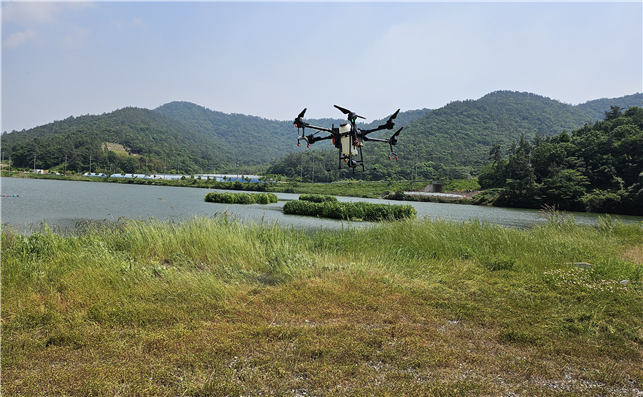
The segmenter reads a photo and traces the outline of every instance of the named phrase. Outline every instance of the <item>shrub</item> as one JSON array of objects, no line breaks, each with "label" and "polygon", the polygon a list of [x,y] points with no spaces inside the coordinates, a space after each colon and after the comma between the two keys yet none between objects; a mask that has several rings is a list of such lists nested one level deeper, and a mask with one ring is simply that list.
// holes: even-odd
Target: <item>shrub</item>
[{"label": "shrub", "polygon": [[299,200],[307,201],[312,202],[318,203],[325,202],[336,202],[338,201],[336,197],[331,195],[309,194],[303,194],[299,196]]},{"label": "shrub", "polygon": [[348,203],[333,201],[326,201],[318,203],[303,200],[297,201],[290,201],[285,204],[283,211],[287,214],[322,217],[335,219],[356,220],[372,221],[395,220],[410,218],[414,219],[417,213],[414,207],[407,205],[374,204],[364,202]]},{"label": "shrub", "polygon": [[205,202],[237,204],[256,204],[254,203],[263,204],[276,203],[278,200],[277,196],[273,193],[260,193],[256,194],[248,193],[226,193],[210,192],[205,197]]}]

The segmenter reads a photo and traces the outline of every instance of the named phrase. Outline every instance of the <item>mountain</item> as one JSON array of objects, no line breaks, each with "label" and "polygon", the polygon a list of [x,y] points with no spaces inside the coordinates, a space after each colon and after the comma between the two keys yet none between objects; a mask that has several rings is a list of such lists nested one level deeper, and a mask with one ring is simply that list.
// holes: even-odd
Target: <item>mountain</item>
[{"label": "mountain", "polygon": [[[221,150],[228,154],[233,162],[250,165],[266,164],[286,154],[303,150],[304,146],[296,147],[296,130],[292,120],[286,121],[271,120],[242,114],[228,114],[216,111],[188,102],[171,102],[155,109],[155,111],[180,121],[202,136],[215,139],[221,143]],[[423,109],[403,112],[399,113],[396,120],[398,125],[403,126],[425,114],[429,110]],[[325,127],[333,124],[338,125],[346,120],[342,118],[336,119],[307,119],[307,123]],[[314,149],[329,149],[333,146],[327,141],[315,145]],[[366,124],[363,128],[371,128],[385,121],[388,117]]]},{"label": "mountain", "polygon": [[623,109],[627,109],[629,107],[636,106],[640,107],[643,106],[643,99],[640,93],[630,95],[617,98],[603,98],[589,101],[575,106],[581,109],[591,117],[595,121],[604,119],[605,115],[605,112],[610,110],[610,106],[617,106]]},{"label": "mountain", "polygon": [[[27,130],[1,135],[5,158],[11,156],[14,167],[33,168],[35,163],[36,168],[62,167],[67,156],[67,169],[87,171],[91,155],[95,169],[109,170],[161,172],[165,169],[194,173],[243,166],[263,166],[274,163],[269,172],[305,176],[302,168],[307,160],[322,168],[337,168],[337,155],[329,141],[322,141],[312,147],[315,151],[306,150],[305,146],[296,147],[297,130],[290,121],[270,120],[242,114],[225,114],[188,102],[171,102],[154,109],[125,108],[103,115],[72,117]],[[508,91],[496,91],[476,100],[456,101],[436,110],[422,109],[399,112],[395,128],[405,126],[396,148],[400,161],[387,162],[389,147],[385,144],[368,143],[363,149],[368,166],[378,170],[354,175],[358,178],[383,179],[416,176],[423,179],[445,176],[463,176],[476,173],[489,162],[489,150],[493,144],[500,144],[505,151],[523,135],[529,140],[536,135],[552,136],[563,131],[570,131],[603,118],[611,106],[627,107],[641,104],[641,93],[613,99],[601,99],[574,106],[534,94]],[[305,119],[309,123],[323,127],[344,122],[344,118],[331,119]],[[370,128],[382,124],[390,115],[359,127]],[[373,135],[388,137],[393,131],[382,131]],[[326,176],[332,179],[336,174],[330,173]]]},{"label": "mountain", "polygon": [[[499,144],[506,151],[524,135],[529,140],[537,135],[552,136],[565,131],[570,131],[603,118],[611,106],[626,107],[640,105],[641,93],[619,98],[590,101],[580,105],[574,106],[531,93],[507,91],[496,91],[476,100],[454,101],[439,109],[423,112],[422,116],[409,122],[400,135],[395,151],[399,156],[399,161],[388,161],[389,147],[385,144],[367,143],[362,150],[370,172],[349,174],[356,179],[371,179],[410,178],[412,174],[420,179],[430,179],[444,177],[463,177],[478,173],[483,166],[489,163],[489,152],[493,144]],[[305,158],[294,154],[274,164],[269,171],[290,176],[304,175],[300,168],[311,169]],[[334,168],[338,167],[335,153],[324,156],[316,162]],[[318,173],[317,180],[337,178],[333,173],[325,175]],[[387,136],[392,132],[386,131],[382,135]]]},{"label": "mountain", "polygon": [[[121,170],[125,172],[162,172],[164,168],[188,171],[217,168],[229,162],[228,154],[219,149],[222,145],[216,138],[202,136],[180,121],[151,110],[136,108],[125,108],[101,115],[89,115],[57,121],[25,131],[2,134],[2,143],[6,158],[11,157],[14,167],[50,169],[64,164],[67,156],[67,170],[87,171],[89,167],[90,155],[94,170],[104,172]],[[118,147],[122,150],[113,150],[111,155],[108,147]]]}]

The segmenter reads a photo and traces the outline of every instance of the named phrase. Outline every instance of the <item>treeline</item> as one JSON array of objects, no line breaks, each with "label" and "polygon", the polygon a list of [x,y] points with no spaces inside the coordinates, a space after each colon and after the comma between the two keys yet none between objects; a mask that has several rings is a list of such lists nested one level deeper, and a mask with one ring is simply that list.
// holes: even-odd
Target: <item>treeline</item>
[{"label": "treeline", "polygon": [[489,153],[492,164],[483,168],[479,177],[479,184],[483,189],[500,188],[500,195],[494,205],[513,207],[539,208],[545,205],[554,206],[562,210],[601,212],[622,214],[643,215],[643,109],[635,106],[623,111],[622,107],[612,106],[605,113],[605,119],[592,124],[588,124],[569,133],[564,132],[549,138],[539,134],[529,140],[523,135],[512,144],[504,157],[501,145],[495,143]]}]

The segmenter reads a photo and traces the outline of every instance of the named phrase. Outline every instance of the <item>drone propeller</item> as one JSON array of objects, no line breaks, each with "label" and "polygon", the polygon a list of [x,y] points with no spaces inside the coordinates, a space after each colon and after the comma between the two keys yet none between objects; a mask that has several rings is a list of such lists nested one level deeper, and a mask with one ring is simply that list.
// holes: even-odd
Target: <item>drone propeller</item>
[{"label": "drone propeller", "polygon": [[307,109],[308,108],[304,108],[297,117],[294,121],[295,126],[298,128],[303,128],[303,123],[302,119]]},{"label": "drone propeller", "polygon": [[391,129],[394,127],[394,123],[393,121],[397,116],[400,110],[399,108],[395,113],[391,115],[385,124],[385,128],[390,129]]},{"label": "drone propeller", "polygon": [[404,127],[401,127],[397,132],[396,131],[390,139],[389,137],[389,142],[391,145],[395,145],[397,144],[397,140],[400,133]]},{"label": "drone propeller", "polygon": [[393,146],[397,144],[397,142],[398,136],[404,127],[402,127],[396,132],[388,139],[390,147],[390,152],[388,158],[390,160],[391,160],[391,156],[394,155],[397,162],[398,158],[398,154],[393,151]]},{"label": "drone propeller", "polygon": [[353,121],[357,118],[360,118],[365,119],[364,117],[360,116],[353,112],[347,109],[341,107],[337,105],[334,105],[334,108],[335,107],[341,111],[343,113],[348,115],[349,120]]}]

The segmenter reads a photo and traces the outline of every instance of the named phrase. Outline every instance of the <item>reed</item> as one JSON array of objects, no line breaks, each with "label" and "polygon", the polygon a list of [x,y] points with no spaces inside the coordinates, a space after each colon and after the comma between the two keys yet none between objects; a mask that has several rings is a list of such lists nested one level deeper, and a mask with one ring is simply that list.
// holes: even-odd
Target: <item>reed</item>
[{"label": "reed", "polygon": [[205,202],[237,204],[263,204],[278,203],[278,197],[273,193],[226,193],[210,192],[205,197]]},{"label": "reed", "polygon": [[301,201],[290,201],[286,203],[283,208],[284,213],[298,215],[322,217],[336,219],[353,220],[376,221],[388,221],[406,219],[414,219],[417,214],[415,208],[409,205],[399,205],[377,204],[362,202],[353,203],[326,201],[321,202]]},{"label": "reed", "polygon": [[[643,225],[624,225],[605,217],[599,227],[579,226],[568,218],[552,216],[546,225],[522,231],[479,222],[453,223],[440,220],[409,220],[341,230],[300,231],[273,224],[245,224],[224,213],[211,218],[196,218],[173,222],[123,220],[118,223],[91,223],[73,235],[60,236],[45,227],[27,236],[2,227],[2,337],[1,354],[3,395],[331,395],[545,395],[594,393],[636,395],[643,384],[643,286]],[[574,267],[577,262],[590,263],[590,267]]]},{"label": "reed", "polygon": [[312,202],[318,203],[323,202],[336,202],[338,201],[336,197],[332,195],[310,194],[302,194],[299,196],[299,200],[307,201]]}]

